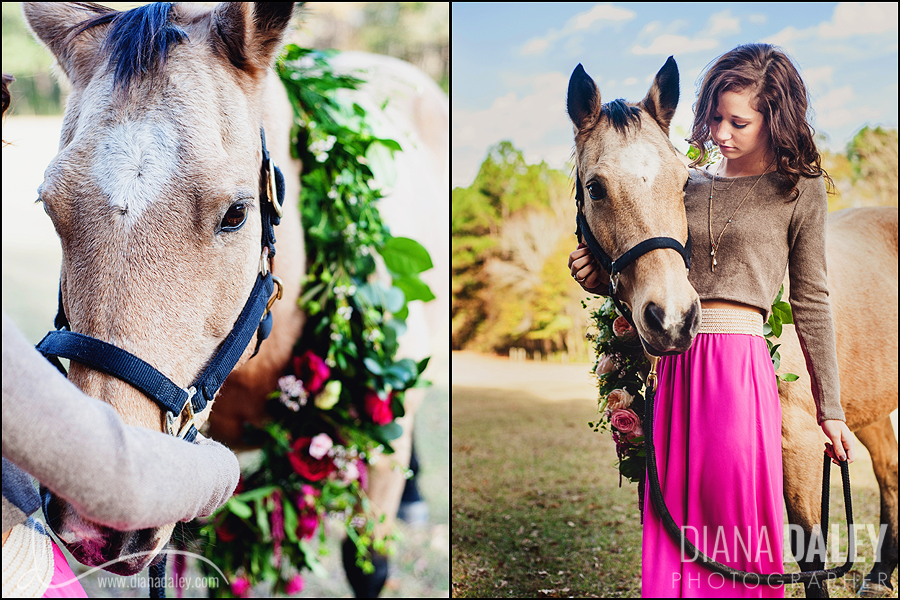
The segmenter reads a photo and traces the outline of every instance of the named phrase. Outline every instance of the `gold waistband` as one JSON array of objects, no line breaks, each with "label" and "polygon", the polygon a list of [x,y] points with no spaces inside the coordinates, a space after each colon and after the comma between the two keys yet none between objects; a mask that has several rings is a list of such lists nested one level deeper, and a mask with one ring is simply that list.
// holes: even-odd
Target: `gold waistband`
[{"label": "gold waistband", "polygon": [[701,325],[698,333],[723,334],[745,334],[763,337],[763,317],[759,313],[738,309],[727,309],[719,308],[711,309],[703,308],[701,314]]}]

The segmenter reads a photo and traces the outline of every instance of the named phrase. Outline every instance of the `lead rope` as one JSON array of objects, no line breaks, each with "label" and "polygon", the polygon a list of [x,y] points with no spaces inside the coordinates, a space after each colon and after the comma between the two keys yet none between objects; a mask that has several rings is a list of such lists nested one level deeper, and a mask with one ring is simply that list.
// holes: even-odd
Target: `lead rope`
[{"label": "lead rope", "polygon": [[[819,584],[819,579],[829,580],[844,576],[852,567],[855,556],[855,540],[853,526],[848,461],[839,461],[841,470],[848,531],[848,558],[844,565],[836,568],[785,574],[778,573],[764,574],[741,571],[715,561],[704,554],[683,534],[683,530],[676,524],[667,508],[660,489],[653,437],[653,411],[657,378],[656,370],[658,357],[648,355],[652,367],[646,379],[647,392],[645,399],[645,439],[647,466],[651,500],[665,528],[674,540],[694,556],[710,570],[731,578],[736,582],[739,578],[746,585],[757,585],[764,583],[771,585],[780,585],[798,583],[806,583]],[[821,528],[823,540],[827,542],[828,511],[830,476],[830,458],[826,452],[824,460]]]},{"label": "lead rope", "polygon": [[167,556],[163,547],[162,551],[163,555],[161,561],[149,567],[149,576],[150,598],[166,598],[166,570]]}]

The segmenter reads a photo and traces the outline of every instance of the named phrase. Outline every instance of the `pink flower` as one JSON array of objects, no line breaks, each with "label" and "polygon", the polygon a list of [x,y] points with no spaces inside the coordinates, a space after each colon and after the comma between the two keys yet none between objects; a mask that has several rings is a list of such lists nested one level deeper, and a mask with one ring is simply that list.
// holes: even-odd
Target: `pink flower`
[{"label": "pink flower", "polygon": [[303,355],[293,359],[296,376],[302,381],[305,388],[309,393],[314,394],[319,391],[330,376],[330,369],[320,357],[310,351],[306,351]]},{"label": "pink flower", "polygon": [[311,507],[306,507],[298,516],[298,525],[296,531],[297,536],[303,539],[311,539],[316,533],[319,523],[319,516],[315,509]]},{"label": "pink flower", "polygon": [[366,390],[364,397],[365,410],[371,417],[374,422],[379,425],[384,425],[393,421],[393,414],[390,407],[393,391],[389,394],[383,392],[377,393],[372,390]]},{"label": "pink flower", "polygon": [[639,416],[631,410],[626,408],[613,410],[610,419],[610,425],[626,435],[629,440],[643,434],[641,423]]},{"label": "pink flower", "polygon": [[605,355],[601,355],[599,358],[598,365],[595,372],[598,377],[615,370],[616,366],[612,356]]},{"label": "pink flower", "polygon": [[280,563],[282,546],[282,542],[284,538],[284,519],[281,493],[278,489],[272,493],[271,502],[273,503],[271,515],[271,530],[274,548],[273,555],[275,563]]},{"label": "pink flower", "polygon": [[335,468],[333,461],[325,455],[321,460],[313,458],[310,454],[310,448],[313,438],[307,437],[300,437],[291,445],[291,452],[288,456],[289,461],[295,472],[309,481],[313,482],[321,480],[331,473]]},{"label": "pink flower", "polygon": [[632,339],[636,337],[636,331],[623,316],[618,316],[613,323],[613,333],[618,337],[625,339]]},{"label": "pink flower", "polygon": [[333,447],[333,441],[326,433],[321,433],[312,438],[309,450],[310,456],[316,460],[320,460],[327,454],[329,449]]},{"label": "pink flower", "polygon": [[287,595],[293,595],[298,594],[303,591],[304,586],[304,582],[302,577],[298,574],[292,578],[290,582],[286,586],[285,591]]},{"label": "pink flower", "polygon": [[616,389],[609,394],[607,402],[607,408],[610,410],[624,409],[629,407],[633,400],[633,396],[623,389]]},{"label": "pink flower", "polygon": [[231,587],[232,591],[236,596],[241,597],[246,597],[251,589],[251,585],[248,580],[243,577],[239,577],[231,583]]}]

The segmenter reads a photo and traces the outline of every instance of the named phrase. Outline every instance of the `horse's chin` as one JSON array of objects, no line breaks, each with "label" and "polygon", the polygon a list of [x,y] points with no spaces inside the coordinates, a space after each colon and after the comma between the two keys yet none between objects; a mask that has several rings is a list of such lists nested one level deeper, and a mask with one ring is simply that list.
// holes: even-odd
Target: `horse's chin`
[{"label": "horse's chin", "polygon": [[681,354],[687,351],[691,346],[694,338],[683,338],[665,345],[662,349],[648,342],[644,336],[640,336],[641,343],[645,351],[650,355],[657,356]]},{"label": "horse's chin", "polygon": [[48,525],[65,548],[82,564],[92,567],[98,567],[115,574],[128,576],[138,573],[152,563],[158,562],[163,556],[158,552],[164,545],[174,526],[169,526],[132,531],[120,531],[88,520],[82,517],[66,502],[42,486],[41,491],[43,512]]}]

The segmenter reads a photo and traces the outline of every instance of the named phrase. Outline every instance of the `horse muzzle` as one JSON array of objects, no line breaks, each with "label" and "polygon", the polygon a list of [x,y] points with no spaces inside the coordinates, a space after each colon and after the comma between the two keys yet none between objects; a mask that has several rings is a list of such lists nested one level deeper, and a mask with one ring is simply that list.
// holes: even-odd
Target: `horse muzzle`
[{"label": "horse muzzle", "polygon": [[162,556],[159,551],[168,539],[166,531],[170,527],[151,528],[134,531],[121,531],[84,519],[65,501],[55,495],[45,487],[41,485],[42,510],[49,526],[69,552],[82,564],[93,567],[98,567],[115,574],[128,576],[138,573],[154,562],[160,560]]}]

